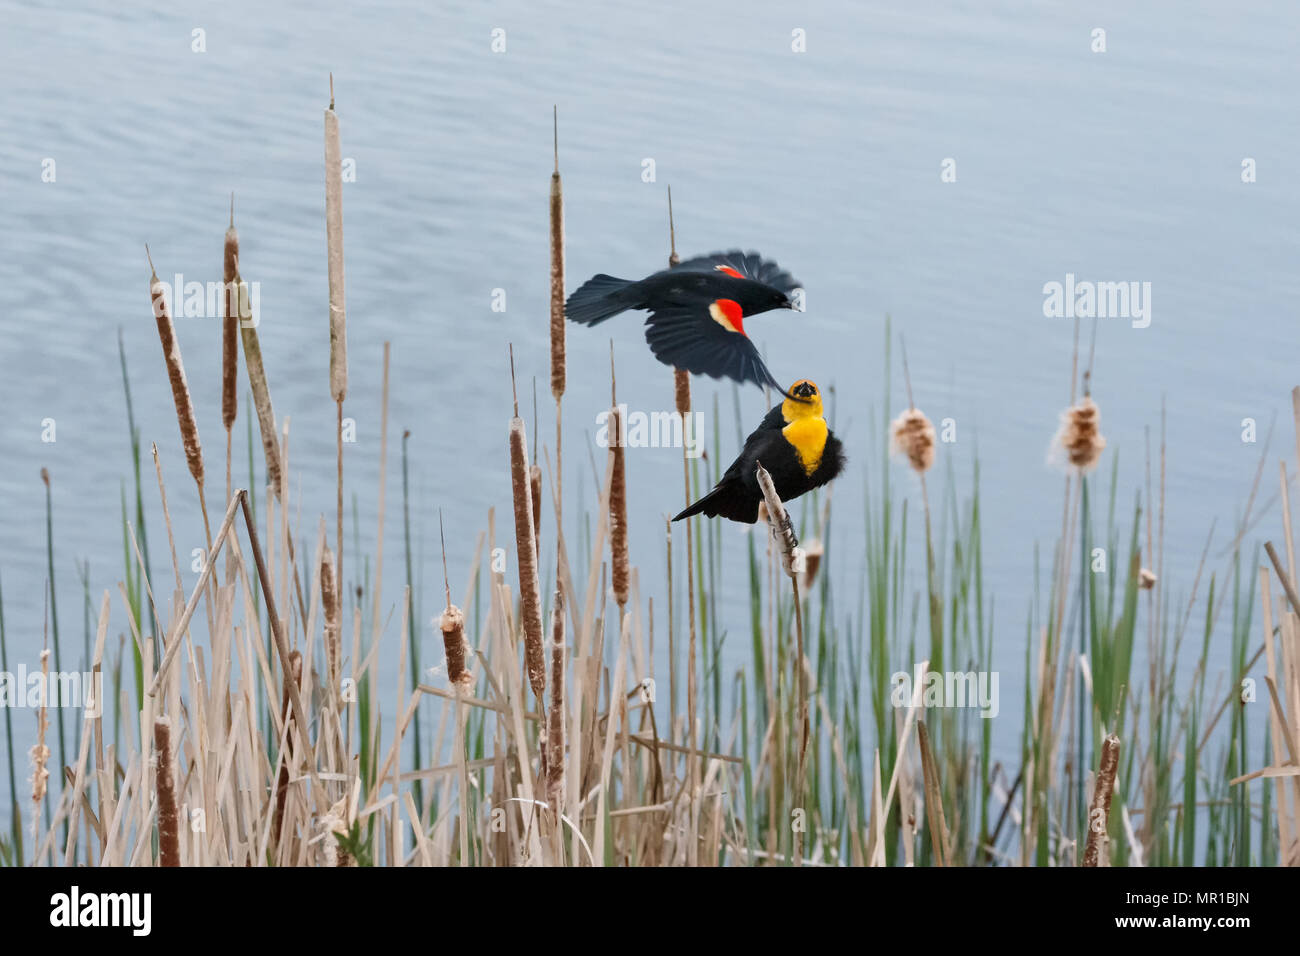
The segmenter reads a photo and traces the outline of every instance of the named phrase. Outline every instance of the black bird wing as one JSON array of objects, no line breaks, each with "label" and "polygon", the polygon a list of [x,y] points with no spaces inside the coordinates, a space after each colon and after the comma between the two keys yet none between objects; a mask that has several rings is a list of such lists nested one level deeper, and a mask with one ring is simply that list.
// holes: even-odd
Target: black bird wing
[{"label": "black bird wing", "polygon": [[731,250],[723,252],[717,252],[683,261],[668,271],[719,272],[741,278],[747,278],[767,285],[789,294],[803,286],[790,274],[773,261],[763,259],[756,251]]},{"label": "black bird wing", "polygon": [[767,367],[754,344],[743,331],[734,331],[716,319],[709,311],[710,302],[665,304],[652,311],[646,322],[646,339],[654,355],[665,364],[694,373],[717,378],[729,378],[741,383],[752,382],[760,386],[771,386],[783,395],[789,397]]}]

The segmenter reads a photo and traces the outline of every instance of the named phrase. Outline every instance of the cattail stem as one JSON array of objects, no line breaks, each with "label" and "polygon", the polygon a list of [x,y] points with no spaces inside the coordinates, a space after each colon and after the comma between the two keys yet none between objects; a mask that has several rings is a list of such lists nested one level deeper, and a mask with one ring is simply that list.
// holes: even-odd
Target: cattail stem
[{"label": "cattail stem", "polygon": [[[795,680],[797,688],[801,733],[794,807],[802,806],[805,760],[810,732],[810,722],[804,664],[804,639],[799,577],[803,569],[801,556],[790,516],[779,496],[769,473],[759,462],[756,467],[756,478],[765,500],[767,518],[771,535],[779,550],[783,570],[791,579],[794,602],[796,645]],[[797,860],[801,858],[803,837],[801,833],[796,835],[795,851]]]},{"label": "cattail stem", "polygon": [[[697,647],[695,612],[693,535],[694,518],[687,518],[685,544],[687,560],[688,669],[687,676],[687,730],[688,738],[687,776],[690,782],[692,831],[689,836],[688,865],[695,865],[698,858],[698,843],[694,830],[698,815],[697,799],[700,786],[700,777],[696,717],[696,661]],[[690,382],[689,372],[674,368],[674,390],[675,406],[684,426],[691,407]],[[670,234],[670,255],[668,261],[671,269],[682,261],[676,252],[671,190],[669,185],[668,196]],[[688,450],[683,447],[684,498],[688,507],[691,501]]]},{"label": "cattail stem", "polygon": [[173,761],[170,717],[161,714],[154,720],[154,740],[156,752],[156,787],[159,845],[159,866],[164,867],[180,867],[179,828],[179,818]]},{"label": "cattail stem", "polygon": [[558,110],[553,108],[555,166],[550,185],[549,214],[550,238],[550,326],[551,348],[551,388],[556,407],[555,491],[557,564],[560,545],[562,494],[562,397],[566,387],[565,270],[565,250],[562,185],[558,164]]}]

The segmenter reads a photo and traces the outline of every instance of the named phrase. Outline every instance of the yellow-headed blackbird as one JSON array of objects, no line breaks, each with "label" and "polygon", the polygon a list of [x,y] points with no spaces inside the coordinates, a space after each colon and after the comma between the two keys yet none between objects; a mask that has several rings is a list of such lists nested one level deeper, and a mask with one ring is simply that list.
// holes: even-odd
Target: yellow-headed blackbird
[{"label": "yellow-headed blackbird", "polygon": [[655,356],[663,363],[693,373],[771,386],[785,394],[770,372],[744,329],[744,319],[773,309],[796,307],[791,297],[800,284],[773,262],[763,260],[757,253],[734,250],[691,259],[635,282],[599,273],[572,293],[566,304],[566,315],[571,321],[593,326],[626,310],[647,310],[646,338]]},{"label": "yellow-headed blackbird", "polygon": [[823,406],[817,386],[809,380],[799,380],[790,387],[791,398],[771,409],[761,424],[747,439],[740,455],[730,466],[714,489],[675,517],[674,521],[702,513],[709,517],[721,516],[740,522],[755,523],[759,504],[764,499],[756,478],[756,464],[761,463],[771,475],[779,497],[787,502],[834,479],[843,470],[845,459],[841,441],[832,434],[823,416]]}]

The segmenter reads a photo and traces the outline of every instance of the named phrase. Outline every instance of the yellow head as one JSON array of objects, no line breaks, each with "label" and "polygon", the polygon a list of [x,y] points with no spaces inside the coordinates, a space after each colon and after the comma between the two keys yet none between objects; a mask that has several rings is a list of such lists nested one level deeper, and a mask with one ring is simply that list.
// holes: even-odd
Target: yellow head
[{"label": "yellow head", "polygon": [[783,400],[782,412],[786,422],[794,422],[798,420],[823,417],[823,406],[820,392],[816,384],[809,380],[797,380],[788,391],[795,398]]}]

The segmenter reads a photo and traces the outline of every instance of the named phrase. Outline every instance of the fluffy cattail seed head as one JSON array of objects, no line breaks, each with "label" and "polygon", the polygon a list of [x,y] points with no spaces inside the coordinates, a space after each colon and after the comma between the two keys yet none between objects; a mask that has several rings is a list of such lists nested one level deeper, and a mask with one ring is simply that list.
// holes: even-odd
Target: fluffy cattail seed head
[{"label": "fluffy cattail seed head", "polygon": [[1100,432],[1100,417],[1099,408],[1090,396],[1085,395],[1078,403],[1068,408],[1062,413],[1060,426],[1054,444],[1065,457],[1069,465],[1087,472],[1095,467],[1106,445],[1106,440]]},{"label": "fluffy cattail seed head", "polygon": [[893,452],[906,456],[913,469],[920,473],[927,471],[933,465],[935,452],[935,429],[923,412],[913,407],[899,415],[891,425]]},{"label": "fluffy cattail seed head", "polygon": [[1144,590],[1148,590],[1152,589],[1158,580],[1156,574],[1148,568],[1141,568],[1139,574],[1139,587]]}]

